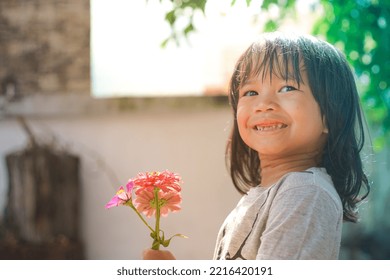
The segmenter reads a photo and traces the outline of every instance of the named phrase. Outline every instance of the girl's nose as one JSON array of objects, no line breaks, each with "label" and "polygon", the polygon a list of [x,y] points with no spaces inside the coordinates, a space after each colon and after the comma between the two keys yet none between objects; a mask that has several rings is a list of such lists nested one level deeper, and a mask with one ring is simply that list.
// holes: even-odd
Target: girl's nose
[{"label": "girl's nose", "polygon": [[261,112],[272,111],[276,109],[277,105],[272,94],[262,93],[261,93],[257,96],[254,107],[256,112]]}]

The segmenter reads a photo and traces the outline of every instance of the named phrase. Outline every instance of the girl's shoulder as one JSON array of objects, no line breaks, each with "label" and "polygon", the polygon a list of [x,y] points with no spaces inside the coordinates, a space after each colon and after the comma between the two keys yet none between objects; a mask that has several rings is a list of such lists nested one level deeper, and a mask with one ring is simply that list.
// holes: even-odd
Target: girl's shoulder
[{"label": "girl's shoulder", "polygon": [[279,195],[284,194],[293,194],[302,196],[310,196],[314,195],[327,196],[338,202],[340,199],[338,194],[335,188],[331,178],[327,173],[325,168],[312,167],[304,171],[298,172],[292,172],[287,174],[274,186],[276,191]]},{"label": "girl's shoulder", "polygon": [[333,183],[331,178],[328,174],[325,168],[319,167],[313,167],[306,170],[302,171],[291,172],[284,175],[275,185],[288,185],[292,187],[294,186],[311,185],[316,185],[321,184],[333,186]]},{"label": "girl's shoulder", "polygon": [[324,184],[333,186],[333,184],[332,180],[330,176],[327,172],[325,168],[321,167],[313,167],[306,170],[297,172],[291,172],[286,174],[278,183],[281,184],[288,184],[293,186],[310,185]]}]

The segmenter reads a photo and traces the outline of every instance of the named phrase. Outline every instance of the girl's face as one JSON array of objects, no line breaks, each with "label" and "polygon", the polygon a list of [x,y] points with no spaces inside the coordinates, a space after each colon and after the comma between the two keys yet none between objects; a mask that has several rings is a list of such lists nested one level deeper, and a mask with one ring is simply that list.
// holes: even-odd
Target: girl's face
[{"label": "girl's face", "polygon": [[240,135],[244,142],[250,147],[258,152],[260,159],[265,156],[268,156],[280,158],[288,156],[320,156],[326,141],[327,129],[321,114],[319,106],[315,100],[309,87],[306,73],[302,72],[302,80],[299,86],[296,81],[283,79],[271,73],[272,77],[268,75],[249,78],[241,87],[239,91],[239,98],[237,108],[237,122]]}]

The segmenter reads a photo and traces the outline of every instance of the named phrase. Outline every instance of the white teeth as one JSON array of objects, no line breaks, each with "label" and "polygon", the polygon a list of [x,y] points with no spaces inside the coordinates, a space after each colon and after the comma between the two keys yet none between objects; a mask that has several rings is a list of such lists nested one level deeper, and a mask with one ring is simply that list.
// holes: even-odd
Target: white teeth
[{"label": "white teeth", "polygon": [[255,126],[256,130],[261,131],[268,131],[278,129],[280,129],[286,126],[283,124],[276,124],[278,125],[266,126]]}]

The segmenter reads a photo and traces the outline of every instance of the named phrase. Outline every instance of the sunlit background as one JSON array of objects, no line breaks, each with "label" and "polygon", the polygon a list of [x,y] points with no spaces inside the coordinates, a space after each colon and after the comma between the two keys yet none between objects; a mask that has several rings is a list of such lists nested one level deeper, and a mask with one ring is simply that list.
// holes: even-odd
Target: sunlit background
[{"label": "sunlit background", "polygon": [[[265,22],[269,17],[278,16],[278,8],[271,9],[271,13],[264,13],[259,17],[259,8],[262,1],[254,0],[248,7],[245,1],[238,1],[234,6],[230,6],[230,1],[208,1],[204,15],[201,11],[195,14],[194,23],[197,30],[186,38],[179,38],[178,43],[171,41],[165,47],[161,47],[162,43],[169,37],[172,31],[168,23],[164,20],[165,14],[172,9],[171,1],[139,1],[117,0],[107,1],[91,0],[91,74],[93,95],[97,97],[130,96],[152,96],[222,94],[226,92],[226,84],[239,54],[259,35]],[[310,24],[315,17],[310,8],[311,1],[298,1],[299,16],[297,21],[293,21],[280,28],[285,30],[297,32],[309,32]],[[183,20],[178,25],[184,26],[188,23]]]},{"label": "sunlit background", "polygon": [[[225,166],[225,144],[229,136],[232,120],[231,112],[226,95],[228,82],[236,59],[263,30],[281,29],[290,32],[308,32],[327,40],[343,51],[354,69],[372,141],[367,141],[363,157],[373,187],[369,199],[360,206],[360,221],[356,224],[345,224],[340,259],[390,259],[390,221],[387,217],[390,207],[390,151],[390,91],[388,87],[390,68],[390,2],[378,0],[330,1],[241,0],[211,1],[130,0],[24,1],[1,0],[0,8],[0,259],[140,259],[143,250],[152,244],[145,227],[130,210],[123,207],[106,210],[104,206],[119,187],[139,172],[169,170],[179,173],[184,180],[182,210],[163,219],[162,226],[167,234],[182,233],[190,238],[173,240],[170,248],[179,259],[212,259],[217,232],[222,222],[240,198],[233,186]],[[182,10],[176,9],[180,3],[195,6]],[[206,3],[204,12],[193,7]],[[178,20],[171,26],[172,15]],[[187,27],[192,16],[193,28]]]}]

